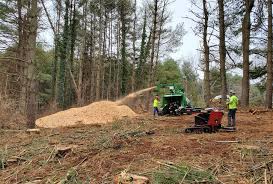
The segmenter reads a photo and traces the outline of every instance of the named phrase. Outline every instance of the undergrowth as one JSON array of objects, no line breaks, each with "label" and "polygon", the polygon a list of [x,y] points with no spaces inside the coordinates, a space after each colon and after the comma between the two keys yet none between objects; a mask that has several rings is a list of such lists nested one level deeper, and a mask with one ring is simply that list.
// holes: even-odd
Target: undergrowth
[{"label": "undergrowth", "polygon": [[[64,177],[58,182],[56,183],[61,184],[89,184],[91,182],[90,179],[91,178],[88,178],[84,181],[79,178],[78,173],[74,168],[70,168],[72,169],[69,169]],[[54,182],[49,180],[48,179],[47,184],[54,184],[57,182]]]},{"label": "undergrowth", "polygon": [[167,165],[163,167],[160,170],[156,171],[153,175],[153,183],[158,184],[176,184],[187,183],[187,184],[203,182],[208,183],[215,183],[215,178],[209,171],[197,169],[189,166],[185,164],[175,165],[170,164],[172,165]]},{"label": "undergrowth", "polygon": [[0,170],[1,170],[5,169],[6,165],[6,160],[8,152],[7,154],[7,148],[4,149],[6,150],[0,150]]},{"label": "undergrowth", "polygon": [[20,113],[17,106],[18,106],[18,103],[17,103],[13,100],[5,98],[4,97],[0,95],[0,129],[21,129],[26,125],[24,116]]}]

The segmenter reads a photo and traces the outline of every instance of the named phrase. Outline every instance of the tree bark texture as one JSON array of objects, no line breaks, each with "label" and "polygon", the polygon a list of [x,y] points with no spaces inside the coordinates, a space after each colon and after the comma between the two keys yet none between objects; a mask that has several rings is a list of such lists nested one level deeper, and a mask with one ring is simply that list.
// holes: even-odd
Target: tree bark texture
[{"label": "tree bark texture", "polygon": [[208,33],[207,28],[208,30],[208,19],[209,19],[207,7],[207,1],[205,0],[203,0],[203,7],[204,21],[203,34],[203,38],[204,56],[204,62],[205,66],[204,75],[204,97],[206,105],[207,106],[209,106],[210,98],[211,98],[210,89],[210,64],[209,55],[210,51],[209,49],[207,37]]},{"label": "tree bark texture", "polygon": [[27,92],[26,107],[27,113],[26,111],[27,119],[27,127],[31,128],[35,128],[35,123],[37,111],[38,109],[37,94],[37,83],[35,77],[35,68],[34,61],[35,57],[36,43],[38,24],[38,4],[37,0],[32,0],[31,2],[31,6],[28,15],[28,34],[26,54],[26,58],[25,58],[28,63],[27,72]]},{"label": "tree bark texture", "polygon": [[64,109],[66,105],[65,96],[66,98],[66,79],[67,65],[67,61],[68,57],[67,56],[68,52],[69,26],[69,0],[66,0],[65,3],[65,10],[64,21],[65,21],[64,25],[64,29],[62,35],[62,39],[60,47],[60,61],[58,79],[58,84],[57,99],[59,107],[63,108]]},{"label": "tree bark texture", "polygon": [[135,90],[135,86],[136,88],[135,84],[136,78],[135,73],[136,67],[135,69],[136,65],[136,59],[137,61],[136,54],[136,29],[137,13],[136,15],[137,4],[136,0],[134,2],[134,14],[133,29],[133,59],[132,70],[131,85],[131,92],[134,92]]},{"label": "tree bark texture", "polygon": [[242,107],[246,107],[249,106],[249,92],[250,88],[249,75],[249,53],[250,37],[250,33],[251,23],[250,16],[252,9],[254,6],[254,0],[245,0],[245,14],[243,18],[242,29],[242,38],[243,58],[243,75],[242,84],[241,101],[241,105]]},{"label": "tree bark texture", "polygon": [[154,81],[154,64],[155,48],[156,35],[157,29],[157,24],[158,8],[158,0],[154,0],[154,4],[153,19],[152,32],[151,49],[150,65],[149,74],[149,81],[148,85],[150,85],[147,87],[151,87],[153,85]]},{"label": "tree bark texture", "polygon": [[227,92],[227,88],[226,73],[226,66],[225,68],[226,60],[226,54],[225,37],[225,25],[224,12],[225,14],[224,5],[224,0],[218,0],[219,10],[219,21],[220,39],[219,51],[220,53],[220,67],[221,85],[221,93],[222,97],[221,100],[222,104],[225,104]]},{"label": "tree bark texture", "polygon": [[272,0],[268,0],[268,36],[267,61],[267,73],[266,90],[266,107],[272,109],[272,92],[273,78],[273,74],[272,69],[273,71],[272,62]]},{"label": "tree bark texture", "polygon": [[99,43],[98,60],[95,62],[97,62],[97,66],[96,70],[97,68],[96,75],[96,100],[98,101],[100,99],[101,79],[101,75],[102,59],[102,52],[103,40],[102,35],[103,29],[102,25],[103,27],[102,12],[102,4],[101,0],[99,2],[100,9],[99,7],[99,15],[100,13],[99,18]]}]

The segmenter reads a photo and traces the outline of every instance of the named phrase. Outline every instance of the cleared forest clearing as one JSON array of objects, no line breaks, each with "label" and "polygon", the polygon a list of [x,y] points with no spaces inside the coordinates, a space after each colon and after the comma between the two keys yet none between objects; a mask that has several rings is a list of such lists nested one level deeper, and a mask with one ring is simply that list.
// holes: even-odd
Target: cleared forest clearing
[{"label": "cleared forest clearing", "polygon": [[[182,164],[188,166],[188,174],[196,169],[211,174],[212,180],[206,183],[263,183],[265,176],[269,181],[272,176],[273,144],[273,127],[272,122],[273,112],[264,112],[260,114],[254,114],[247,112],[238,112],[237,131],[229,133],[221,132],[210,134],[185,134],[184,129],[192,124],[195,116],[162,117],[154,119],[146,114],[132,119],[124,119],[107,125],[82,125],[77,127],[54,129],[41,129],[40,134],[29,134],[24,131],[1,130],[0,136],[1,164],[2,169],[0,173],[1,183],[23,183],[37,180],[41,183],[56,183],[68,178],[91,183],[112,183],[114,176],[125,170],[130,173],[148,177],[152,181],[165,181],[157,175],[163,170],[167,174],[169,169]],[[68,152],[58,152],[61,148],[69,148]],[[190,178],[182,176],[185,183],[190,182]],[[223,121],[226,123],[226,113]]]},{"label": "cleared forest clearing", "polygon": [[[273,0],[217,0],[219,1],[143,0],[0,0],[0,183],[13,184],[26,184],[43,183],[47,184],[108,183],[121,184],[119,180],[115,182],[120,173],[128,173],[140,176],[154,184],[223,183],[266,183],[273,183],[273,111],[273,53],[272,8]],[[220,121],[223,115],[219,110],[227,108],[229,112],[229,127],[222,127]],[[179,116],[203,111],[205,107],[211,107],[204,116],[194,117],[194,115]],[[161,117],[154,119],[151,108],[160,115],[178,115]],[[222,124],[227,126],[227,111]],[[185,134],[185,128],[187,132],[195,131],[200,134]],[[251,107],[259,107],[264,109],[250,111]],[[199,131],[211,132],[217,129],[217,133],[206,134]],[[129,176],[129,182],[123,184],[132,184]],[[195,122],[195,126],[188,129]]]}]

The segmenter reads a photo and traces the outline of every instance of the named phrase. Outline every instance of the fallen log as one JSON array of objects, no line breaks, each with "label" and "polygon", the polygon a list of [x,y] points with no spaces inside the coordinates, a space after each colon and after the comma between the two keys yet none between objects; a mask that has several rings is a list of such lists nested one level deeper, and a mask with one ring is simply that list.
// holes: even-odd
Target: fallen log
[{"label": "fallen log", "polygon": [[25,131],[29,134],[35,133],[36,134],[40,134],[40,129],[28,129]]},{"label": "fallen log", "polygon": [[26,159],[18,156],[13,156],[6,161],[9,163],[17,163],[21,161],[21,162],[28,161]]},{"label": "fallen log", "polygon": [[39,184],[43,181],[41,180],[35,180],[33,181],[31,181],[23,184]]},{"label": "fallen log", "polygon": [[258,114],[262,113],[269,112],[269,110],[262,110],[254,109],[250,109],[249,112],[253,114],[252,115]]},{"label": "fallen log", "polygon": [[126,172],[122,172],[122,173],[114,177],[114,184],[148,184],[150,183],[148,178],[146,177],[136,175],[127,173]]},{"label": "fallen log", "polygon": [[216,141],[216,143],[240,143],[240,141]]}]

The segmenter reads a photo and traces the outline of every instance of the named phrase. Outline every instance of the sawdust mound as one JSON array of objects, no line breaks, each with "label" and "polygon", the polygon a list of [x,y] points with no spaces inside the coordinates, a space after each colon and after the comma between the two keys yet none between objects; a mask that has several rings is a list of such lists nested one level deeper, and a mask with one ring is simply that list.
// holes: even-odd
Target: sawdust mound
[{"label": "sawdust mound", "polygon": [[136,113],[126,105],[121,105],[115,102],[107,101],[99,101],[101,102],[97,102],[90,104],[90,105],[79,108],[73,108],[50,115],[36,120],[36,124],[38,127],[51,128],[63,127],[79,125],[80,124],[103,124],[111,122],[120,119],[124,117],[132,117],[136,116]]}]

